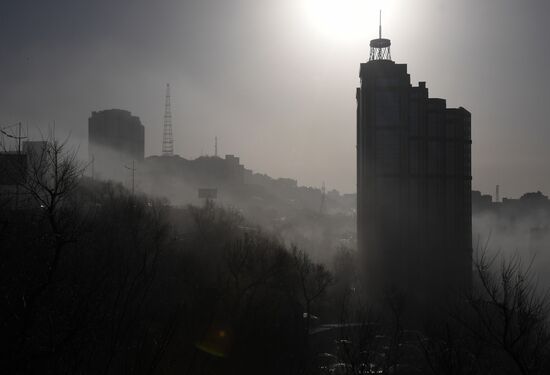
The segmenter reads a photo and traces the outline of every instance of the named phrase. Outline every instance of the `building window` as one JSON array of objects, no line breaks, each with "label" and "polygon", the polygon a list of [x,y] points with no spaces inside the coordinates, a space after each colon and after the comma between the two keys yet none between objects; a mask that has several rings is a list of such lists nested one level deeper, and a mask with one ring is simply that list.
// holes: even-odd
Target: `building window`
[{"label": "building window", "polygon": [[418,145],[418,141],[411,141],[410,144],[409,152],[410,172],[412,174],[419,174],[419,158]]},{"label": "building window", "polygon": [[377,131],[376,148],[376,170],[378,174],[394,174],[399,172],[400,148],[399,136],[398,132],[386,131]]},{"label": "building window", "polygon": [[446,138],[449,139],[455,138],[455,121],[448,121],[446,124],[445,129],[446,127]]},{"label": "building window", "polygon": [[470,144],[466,144],[465,146],[464,165],[464,173],[466,176],[470,176],[471,170],[471,146]]},{"label": "building window", "polygon": [[443,153],[442,146],[441,142],[433,141],[428,142],[428,174],[438,174],[442,172],[443,160]]},{"label": "building window", "polygon": [[376,99],[376,123],[378,127],[395,126],[399,126],[399,97],[397,91],[389,90],[381,90],[377,92]]},{"label": "building window", "polygon": [[378,217],[384,218],[383,222],[388,229],[387,224],[390,224],[390,227],[395,227],[396,223],[399,223],[399,205],[400,199],[399,188],[400,186],[399,179],[395,178],[378,178],[376,181],[376,195],[377,199],[376,202],[378,210]]},{"label": "building window", "polygon": [[414,101],[413,100],[410,104],[409,117],[409,128],[410,134],[414,136],[418,135],[418,102]]},{"label": "building window", "polygon": [[455,174],[455,144],[452,142],[447,142],[446,147],[446,172],[449,176]]},{"label": "building window", "polygon": [[400,81],[399,77],[380,77],[376,80],[376,84],[377,88],[382,88],[395,87],[399,86],[400,82]]},{"label": "building window", "polygon": [[439,137],[443,135],[444,131],[444,124],[442,120],[442,116],[438,113],[433,112],[428,114],[428,136],[431,137]]}]

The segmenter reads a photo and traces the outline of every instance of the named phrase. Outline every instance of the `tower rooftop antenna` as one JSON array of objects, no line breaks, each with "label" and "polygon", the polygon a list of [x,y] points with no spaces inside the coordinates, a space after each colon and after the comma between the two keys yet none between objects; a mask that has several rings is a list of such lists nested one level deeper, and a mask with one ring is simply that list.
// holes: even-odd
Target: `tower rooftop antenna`
[{"label": "tower rooftop antenna", "polygon": [[382,38],[382,12],[380,9],[379,16],[379,39],[374,39],[370,41],[370,52],[369,61],[378,60],[387,60],[391,61],[391,48],[390,50],[391,42],[389,39]]},{"label": "tower rooftop antenna", "polygon": [[379,14],[379,39],[382,39],[382,21],[380,20],[382,20],[381,16],[382,12],[380,9]]}]

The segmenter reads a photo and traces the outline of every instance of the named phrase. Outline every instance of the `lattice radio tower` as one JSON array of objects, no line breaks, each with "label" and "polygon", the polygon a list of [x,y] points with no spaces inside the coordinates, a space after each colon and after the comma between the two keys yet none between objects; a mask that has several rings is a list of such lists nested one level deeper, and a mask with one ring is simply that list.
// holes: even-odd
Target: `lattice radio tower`
[{"label": "lattice radio tower", "polygon": [[170,85],[167,83],[166,90],[165,105],[163,134],[162,153],[163,156],[173,156],[173,143],[172,126],[172,120],[170,98]]}]

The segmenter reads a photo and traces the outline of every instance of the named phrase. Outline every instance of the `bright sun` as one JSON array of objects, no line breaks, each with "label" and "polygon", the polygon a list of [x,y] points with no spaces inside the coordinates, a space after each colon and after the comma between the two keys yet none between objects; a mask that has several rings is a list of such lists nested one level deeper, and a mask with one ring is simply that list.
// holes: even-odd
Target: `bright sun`
[{"label": "bright sun", "polygon": [[371,30],[376,30],[371,26],[378,21],[377,17],[378,11],[383,2],[379,0],[304,0],[305,12],[311,26],[319,32],[330,38],[340,42],[352,42],[367,39],[371,39],[376,36],[366,34]]}]

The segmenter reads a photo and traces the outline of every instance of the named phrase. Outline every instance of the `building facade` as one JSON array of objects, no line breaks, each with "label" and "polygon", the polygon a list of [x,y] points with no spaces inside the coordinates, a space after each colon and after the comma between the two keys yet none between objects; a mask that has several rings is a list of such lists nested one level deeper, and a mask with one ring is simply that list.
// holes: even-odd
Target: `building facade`
[{"label": "building facade", "polygon": [[446,108],[446,100],[430,98],[424,81],[412,87],[406,64],[397,64],[391,60],[390,40],[381,38],[371,41],[370,60],[360,66],[361,86],[356,90],[357,108],[357,126],[358,246],[364,262],[367,289],[375,295],[390,288],[397,288],[418,300],[432,300],[435,294],[445,293],[450,290],[469,288],[471,280],[472,239],[471,234],[471,114],[464,108]]},{"label": "building facade", "polygon": [[144,127],[141,123],[139,117],[133,115],[128,111],[117,109],[109,109],[111,110],[94,111],[88,121],[89,159],[91,166],[91,173],[101,178],[120,180],[126,175],[125,170],[125,166],[131,166],[133,162],[141,162],[144,158]]},{"label": "building facade", "polygon": [[0,207],[4,208],[19,209],[26,209],[37,204],[35,199],[25,186],[29,184],[29,178],[35,178],[47,170],[51,164],[46,153],[48,152],[48,143],[45,141],[24,141],[22,151],[0,152]]}]

